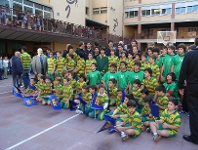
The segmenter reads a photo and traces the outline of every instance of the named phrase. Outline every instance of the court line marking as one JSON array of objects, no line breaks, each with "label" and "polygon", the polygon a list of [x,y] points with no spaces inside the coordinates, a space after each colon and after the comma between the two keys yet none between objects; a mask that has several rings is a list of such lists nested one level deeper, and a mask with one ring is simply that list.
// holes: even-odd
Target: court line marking
[{"label": "court line marking", "polygon": [[6,150],[10,150],[15,148],[19,146],[19,145],[23,145],[22,144],[27,142],[37,137],[42,134],[43,134],[48,131],[51,130],[56,127],[74,118],[78,116],[80,114],[75,114],[77,115],[74,115],[62,121],[61,122],[54,125],[36,134],[18,143],[5,149]]},{"label": "court line marking", "polygon": [[4,92],[0,93],[0,95],[10,93],[12,93],[12,91],[6,91],[8,92]]},{"label": "court line marking", "polygon": [[13,85],[11,84],[9,85],[0,85],[0,87],[9,87]]}]

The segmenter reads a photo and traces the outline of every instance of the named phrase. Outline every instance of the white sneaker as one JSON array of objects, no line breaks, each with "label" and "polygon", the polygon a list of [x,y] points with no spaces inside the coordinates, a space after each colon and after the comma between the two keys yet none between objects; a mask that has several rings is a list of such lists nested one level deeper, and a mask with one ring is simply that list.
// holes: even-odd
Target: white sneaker
[{"label": "white sneaker", "polygon": [[122,130],[121,134],[121,138],[127,137],[126,136],[126,135]]}]

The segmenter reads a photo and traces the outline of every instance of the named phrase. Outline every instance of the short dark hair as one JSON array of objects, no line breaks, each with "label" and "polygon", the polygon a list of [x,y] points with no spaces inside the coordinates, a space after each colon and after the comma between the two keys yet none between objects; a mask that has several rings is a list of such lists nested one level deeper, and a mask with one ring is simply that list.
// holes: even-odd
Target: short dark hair
[{"label": "short dark hair", "polygon": [[152,69],[151,68],[147,68],[143,71],[147,71],[150,75],[151,77],[152,75]]},{"label": "short dark hair", "polygon": [[141,85],[141,81],[139,79],[135,79],[134,82],[134,84],[138,84],[140,86]]},{"label": "short dark hair", "polygon": [[82,41],[79,42],[79,46],[80,48],[83,44],[84,46],[84,42]]},{"label": "short dark hair", "polygon": [[124,46],[122,44],[118,44],[119,47],[120,45],[123,49]]},{"label": "short dark hair", "polygon": [[171,98],[170,97],[169,102],[172,102],[176,107],[178,104],[178,100],[175,98]]},{"label": "short dark hair", "polygon": [[109,79],[109,81],[111,81],[114,85],[116,82],[116,80],[114,79]]},{"label": "short dark hair", "polygon": [[129,100],[127,104],[127,107],[136,107],[137,106],[136,101],[132,100]]},{"label": "short dark hair", "polygon": [[82,89],[84,89],[88,90],[89,89],[89,85],[84,85],[83,84]]},{"label": "short dark hair", "polygon": [[176,79],[176,74],[173,72],[171,72],[167,74],[166,78],[167,80],[167,76],[170,75],[172,77],[172,81],[175,81]]},{"label": "short dark hair", "polygon": [[78,56],[80,56],[80,58],[84,58],[84,53],[80,52],[79,54],[78,52]]},{"label": "short dark hair", "polygon": [[76,77],[76,73],[72,72],[70,73],[73,78],[75,78]]},{"label": "short dark hair", "polygon": [[110,51],[112,51],[116,52],[116,49],[115,48],[111,48]]},{"label": "short dark hair", "polygon": [[100,50],[101,49],[97,46],[93,49],[97,49],[96,48]]},{"label": "short dark hair", "polygon": [[184,43],[180,43],[182,44],[179,44],[178,49],[180,48],[184,49],[184,53],[186,50],[186,45]]},{"label": "short dark hair", "polygon": [[151,58],[155,60],[156,60],[156,56],[153,54],[149,57]]},{"label": "short dark hair", "polygon": [[153,51],[153,49],[154,48],[150,47],[146,49],[148,50],[146,51],[150,50]]},{"label": "short dark hair", "polygon": [[56,53],[62,54],[62,52],[60,51],[56,51]]},{"label": "short dark hair", "polygon": [[153,99],[151,96],[147,95],[144,99],[145,104],[146,102],[150,103],[154,100]]},{"label": "short dark hair", "polygon": [[128,52],[128,56],[129,54],[133,56],[133,53],[132,52]]},{"label": "short dark hair", "polygon": [[105,47],[101,47],[100,52],[101,50],[105,51],[107,49]]},{"label": "short dark hair", "polygon": [[134,67],[136,65],[140,67],[141,67],[141,63],[138,61],[134,63]]},{"label": "short dark hair", "polygon": [[148,95],[149,95],[149,92],[147,88],[143,88],[140,92],[145,94]]},{"label": "short dark hair", "polygon": [[125,64],[126,68],[127,67],[127,63],[125,61],[121,61],[120,64]]},{"label": "short dark hair", "polygon": [[74,55],[73,54],[69,54],[69,58],[70,56],[72,60],[74,57]]},{"label": "short dark hair", "polygon": [[122,92],[122,89],[118,89],[117,92]]},{"label": "short dark hair", "polygon": [[164,85],[160,84],[162,85],[158,85],[155,89],[155,91],[166,93],[166,89]]},{"label": "short dark hair", "polygon": [[22,46],[21,48],[23,51],[27,51],[27,47],[26,46]]},{"label": "short dark hair", "polygon": [[137,44],[139,43],[135,40],[131,40],[133,41],[130,43],[135,42]]},{"label": "short dark hair", "polygon": [[187,48],[193,50],[197,47],[194,45],[195,44],[191,45]]},{"label": "short dark hair", "polygon": [[93,85],[89,86],[89,88],[95,90],[96,91],[97,90],[97,86],[96,85]]},{"label": "short dark hair", "polygon": [[139,56],[141,59],[141,53],[138,53],[134,55],[136,56],[134,57]]},{"label": "short dark hair", "polygon": [[93,44],[89,41],[86,43],[91,45]]},{"label": "short dark hair", "polygon": [[127,94],[125,97],[130,100],[134,100],[134,98],[133,94]]},{"label": "short dark hair", "polygon": [[98,89],[102,88],[106,89],[106,86],[103,84],[99,84],[98,87]]},{"label": "short dark hair", "polygon": [[52,52],[52,49],[48,47],[45,49],[48,50],[51,52]]},{"label": "short dark hair", "polygon": [[117,65],[115,63],[111,63],[110,66],[111,67],[117,68]]},{"label": "short dark hair", "polygon": [[94,65],[97,69],[97,64],[96,63],[92,63],[92,65]]},{"label": "short dark hair", "polygon": [[168,46],[168,48],[174,51],[175,51],[176,47],[175,49],[175,46],[171,45],[172,46]]},{"label": "short dark hair", "polygon": [[143,57],[147,58],[147,55],[146,54],[142,54]]},{"label": "short dark hair", "polygon": [[154,47],[152,50],[152,52],[157,52],[159,54],[160,51],[158,47]]},{"label": "short dark hair", "polygon": [[112,42],[113,44],[113,41],[112,40],[108,40],[108,44]]},{"label": "short dark hair", "polygon": [[68,81],[67,82],[71,81],[70,80],[70,79],[66,77],[66,78],[63,79]]},{"label": "short dark hair", "polygon": [[71,49],[73,49],[73,46],[72,45],[68,45],[68,51]]},{"label": "short dark hair", "polygon": [[86,79],[85,74],[81,73],[83,74],[80,74],[79,78],[83,78],[85,80]]},{"label": "short dark hair", "polygon": [[100,45],[99,44],[98,42],[94,42],[94,44],[96,47]]}]

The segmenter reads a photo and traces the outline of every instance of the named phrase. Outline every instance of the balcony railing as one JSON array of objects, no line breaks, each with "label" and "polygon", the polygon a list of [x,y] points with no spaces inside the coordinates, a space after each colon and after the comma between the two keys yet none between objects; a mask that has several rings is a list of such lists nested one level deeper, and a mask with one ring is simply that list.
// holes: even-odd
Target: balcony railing
[{"label": "balcony railing", "polygon": [[65,21],[59,20],[57,20],[53,18],[42,18],[41,16],[32,14],[28,12],[21,12],[21,11],[8,8],[4,8],[0,6],[0,9],[2,16],[0,19],[0,25],[7,26],[11,28],[21,28],[25,30],[30,30],[38,32],[44,32],[47,34],[54,33],[63,35],[67,36],[84,38],[97,41],[105,41],[112,40],[115,42],[124,41],[125,45],[130,43],[132,39],[128,39],[121,36],[119,36],[107,33],[101,30],[97,30],[92,27],[84,26]]}]

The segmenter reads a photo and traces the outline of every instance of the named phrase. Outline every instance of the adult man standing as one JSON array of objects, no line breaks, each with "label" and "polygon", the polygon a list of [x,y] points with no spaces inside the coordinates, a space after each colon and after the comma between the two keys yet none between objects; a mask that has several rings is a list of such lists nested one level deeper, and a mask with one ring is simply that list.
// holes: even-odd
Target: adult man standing
[{"label": "adult man standing", "polygon": [[198,144],[198,90],[197,92],[198,86],[198,69],[196,69],[196,66],[198,66],[198,58],[197,60],[198,54],[198,35],[195,39],[195,43],[196,47],[193,51],[187,53],[184,58],[181,69],[180,73],[179,82],[179,91],[181,95],[184,95],[184,81],[186,80],[187,85],[186,88],[185,92],[187,100],[187,103],[190,114],[189,122],[190,130],[191,133],[190,136],[185,135],[183,136],[184,140],[191,142],[195,144]]},{"label": "adult man standing", "polygon": [[20,59],[20,52],[16,51],[18,52],[15,52],[15,56],[12,57],[12,71],[13,81],[13,85],[15,85],[18,89],[21,85],[21,78],[23,74],[23,68],[22,63]]},{"label": "adult man standing", "polygon": [[23,66],[23,81],[25,89],[28,87],[29,81],[29,71],[31,63],[31,57],[27,52],[26,53],[27,49],[24,45],[21,49],[21,53],[22,53],[20,56],[21,61]]},{"label": "adult man standing", "polygon": [[81,41],[79,43],[79,48],[77,48],[76,53],[76,54],[83,53],[84,55],[84,60],[85,58],[85,52],[84,47],[84,43],[85,42]]},{"label": "adult man standing", "polygon": [[95,51],[92,49],[92,45],[91,42],[87,42],[87,49],[85,51],[85,57],[84,55],[86,61],[88,59],[88,55],[89,53],[93,53]]},{"label": "adult man standing", "polygon": [[32,62],[32,68],[35,75],[35,77],[40,73],[44,75],[46,75],[47,71],[47,58],[44,54],[43,56],[43,50],[40,48],[38,48],[37,53],[38,55],[33,57]]}]

